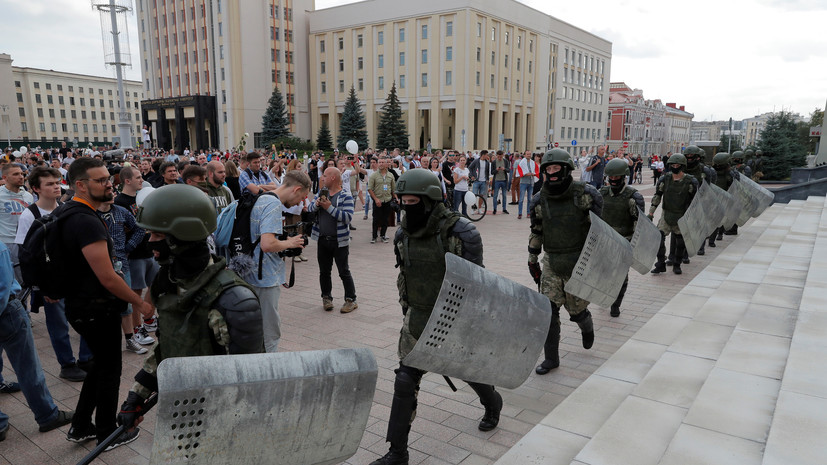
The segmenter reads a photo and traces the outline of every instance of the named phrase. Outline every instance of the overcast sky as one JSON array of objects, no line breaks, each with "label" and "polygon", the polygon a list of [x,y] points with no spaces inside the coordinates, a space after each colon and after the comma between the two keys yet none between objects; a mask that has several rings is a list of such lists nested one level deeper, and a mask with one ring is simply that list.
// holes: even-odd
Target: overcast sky
[{"label": "overcast sky", "polygon": [[[816,108],[823,109],[827,98],[827,0],[696,0],[692,2],[668,2],[649,0],[582,0],[574,2],[543,0],[521,0],[526,4],[613,42],[611,81],[625,81],[630,87],[643,89],[645,97],[683,105],[699,120],[743,119],[765,112],[784,109],[800,113],[806,118]],[[0,53],[10,53],[16,65],[114,77],[114,71],[104,67],[99,14],[92,9],[88,0],[0,0],[0,11],[8,27],[0,37]],[[129,33],[134,66],[127,74],[129,79],[141,80],[138,56],[137,19],[132,14]],[[316,0],[317,9],[352,2],[347,0]]]}]

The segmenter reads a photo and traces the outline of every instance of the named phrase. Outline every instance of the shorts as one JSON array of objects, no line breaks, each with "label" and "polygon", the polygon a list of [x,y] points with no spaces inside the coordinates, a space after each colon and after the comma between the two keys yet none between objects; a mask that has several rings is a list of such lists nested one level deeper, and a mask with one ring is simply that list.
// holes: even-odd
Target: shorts
[{"label": "shorts", "polygon": [[154,258],[145,258],[141,259],[132,259],[128,260],[128,270],[131,275],[131,288],[134,290],[142,290],[150,286],[158,272],[160,267]]},{"label": "shorts", "polygon": [[488,183],[484,181],[475,181],[472,185],[472,191],[474,194],[487,199],[488,189]]}]

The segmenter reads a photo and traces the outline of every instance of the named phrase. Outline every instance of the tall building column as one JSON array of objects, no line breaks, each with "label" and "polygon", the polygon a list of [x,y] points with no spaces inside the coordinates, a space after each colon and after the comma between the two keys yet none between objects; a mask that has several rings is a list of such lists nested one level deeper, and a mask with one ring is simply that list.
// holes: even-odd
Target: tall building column
[{"label": "tall building column", "polygon": [[491,145],[489,134],[490,123],[489,118],[489,111],[487,102],[483,102],[480,112],[479,121],[479,133],[478,140],[481,145],[480,148],[491,149],[495,149],[497,148]]},{"label": "tall building column", "polygon": [[515,118],[516,122],[515,127],[515,132],[513,136],[515,149],[518,149],[522,151],[534,149],[527,144],[525,136],[526,118],[525,108],[520,108],[520,112],[515,114]]},{"label": "tall building column", "polygon": [[[429,124],[429,136],[433,147],[448,148],[455,148],[453,147],[444,147],[442,124],[442,112],[438,100],[431,102],[431,108],[429,112],[430,119]],[[426,135],[425,143],[427,144],[428,135]]]},{"label": "tall building column", "polygon": [[[411,100],[407,105],[407,110],[406,112],[409,147],[419,148],[419,136],[420,130],[418,122],[417,106],[415,100]],[[427,145],[427,140],[425,142]]]},{"label": "tall building column", "polygon": [[465,130],[465,150],[474,150],[479,148],[474,146],[475,131],[474,112],[474,106],[473,102],[468,95],[463,95],[457,102],[455,118],[457,129],[457,140],[462,150],[462,131]]}]

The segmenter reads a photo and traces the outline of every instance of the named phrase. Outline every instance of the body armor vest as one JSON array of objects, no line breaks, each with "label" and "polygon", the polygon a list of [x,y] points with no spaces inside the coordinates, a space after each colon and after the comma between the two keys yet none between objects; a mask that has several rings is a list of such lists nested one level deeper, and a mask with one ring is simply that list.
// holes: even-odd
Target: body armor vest
[{"label": "body armor vest", "polygon": [[448,211],[441,203],[436,205],[425,227],[413,232],[404,231],[400,249],[403,272],[409,273],[405,278],[405,295],[408,305],[408,313],[413,312],[409,317],[409,330],[413,337],[419,339],[429,319],[440,291],[445,273],[445,254],[448,250],[448,232],[459,219],[461,215]]},{"label": "body armor vest", "polygon": [[584,200],[585,184],[575,180],[566,191],[558,195],[552,195],[545,186],[541,191],[539,200],[542,214],[543,238],[543,248],[552,271],[558,276],[569,277],[576,263],[587,237],[590,227],[590,219],[588,206]]},{"label": "body armor vest", "polygon": [[678,221],[683,215],[691,204],[692,196],[691,190],[693,177],[690,175],[685,175],[682,180],[676,181],[670,176],[666,176],[662,201],[664,213],[663,217],[667,224],[671,226],[676,226]]},{"label": "body armor vest", "polygon": [[151,294],[159,314],[163,336],[159,336],[159,364],[164,358],[190,356],[225,355],[225,350],[215,342],[213,332],[209,325],[209,313],[212,308],[212,303],[228,288],[240,285],[253,289],[232,271],[226,269],[226,259],[213,257],[214,263],[210,265],[196,278],[190,284],[179,283],[184,290],[181,294],[176,293],[178,284],[172,283],[173,290],[161,290],[161,282],[167,278],[168,266],[163,266],[151,287]]},{"label": "body armor vest", "polygon": [[637,191],[626,185],[619,194],[613,195],[611,191],[611,187],[605,186],[600,189],[604,203],[601,218],[621,235],[630,241],[634,231],[636,218],[630,214],[630,204],[633,194]]},{"label": "body armor vest", "polygon": [[729,169],[727,169],[723,171],[716,171],[717,177],[715,184],[719,187],[724,190],[728,190],[731,185],[733,181],[733,177]]}]

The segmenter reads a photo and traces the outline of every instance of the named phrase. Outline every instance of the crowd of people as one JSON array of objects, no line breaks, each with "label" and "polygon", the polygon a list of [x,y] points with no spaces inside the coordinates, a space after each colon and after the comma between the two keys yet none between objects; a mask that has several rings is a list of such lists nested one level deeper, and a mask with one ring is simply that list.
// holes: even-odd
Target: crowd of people
[{"label": "crowd of people", "polygon": [[[366,221],[372,212],[371,243],[390,242],[388,228],[398,224],[393,240],[400,275],[398,286],[405,319],[399,346],[400,360],[412,348],[426,324],[441,284],[445,251],[482,266],[482,237],[464,215],[466,192],[493,197],[492,213],[510,214],[506,206],[517,206],[517,219],[529,218],[528,271],[552,304],[552,320],[538,374],[545,374],[559,366],[560,307],[581,330],[583,348],[590,349],[595,338],[587,301],[564,291],[589,230],[589,212],[596,213],[629,241],[644,205],[642,196],[630,185],[643,167],[643,158],[600,146],[595,154],[574,159],[562,149],[533,153],[435,151],[431,153],[367,150],[355,154],[275,152],[126,150],[73,150],[64,144],[60,149],[27,150],[18,157],[8,150],[2,160],[0,275],[0,336],[15,335],[3,347],[14,367],[19,382],[4,381],[0,364],[0,393],[23,391],[42,433],[70,423],[67,439],[77,443],[108,438],[120,422],[131,426],[107,450],[136,440],[145,403],[158,386],[154,371],[163,357],[277,351],[281,333],[278,305],[282,288],[291,285],[285,262],[302,263],[306,233],[316,242],[321,306],[325,312],[334,310],[332,268],[335,263],[344,290],[343,315],[358,310],[357,291],[348,261],[357,210]],[[665,211],[658,225],[663,237],[653,273],[665,272],[668,263],[678,275],[686,253],[677,221],[689,206],[700,182],[714,183],[725,190],[738,175],[739,154],[717,154],[711,166],[703,164],[703,151],[691,145],[685,152],[650,161],[657,187],[648,215],[650,220],[659,204]],[[49,215],[65,218],[59,239],[74,267],[68,292],[60,298],[25,289],[17,257],[37,219]],[[388,430],[390,452],[374,465],[407,464],[407,437],[416,408],[416,394],[423,371],[399,363]],[[44,308],[48,333],[64,379],[83,383],[75,412],[59,411],[50,396],[33,344],[27,311],[36,312]],[[139,355],[151,351],[119,413],[117,401],[122,365],[122,346]],[[478,429],[488,431],[497,426],[503,401],[493,386],[469,382],[486,410]],[[611,309],[611,317],[619,316],[628,277]],[[70,326],[81,336],[77,357],[69,339]],[[9,418],[0,411],[0,442],[5,438]],[[726,232],[721,228],[708,238],[710,247]],[[666,234],[672,237],[668,258],[665,245]],[[582,179],[571,176],[579,164]],[[178,330],[174,339],[160,336]]]}]

